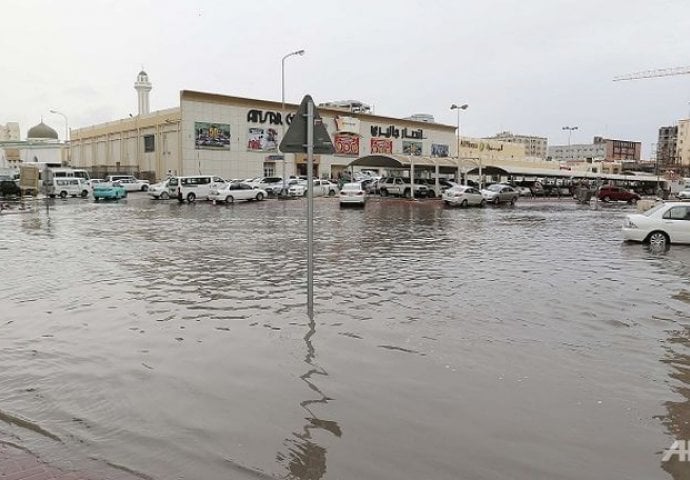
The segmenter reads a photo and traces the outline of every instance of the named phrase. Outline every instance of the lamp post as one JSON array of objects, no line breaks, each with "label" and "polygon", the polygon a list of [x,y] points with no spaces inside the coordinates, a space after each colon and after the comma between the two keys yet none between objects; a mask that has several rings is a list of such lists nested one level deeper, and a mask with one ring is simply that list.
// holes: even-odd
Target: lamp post
[{"label": "lamp post", "polygon": [[67,160],[69,164],[71,160],[70,150],[71,146],[69,136],[68,117],[63,113],[59,111],[51,109],[50,113],[56,114],[62,116],[65,122],[65,134],[64,141],[68,148],[67,151]]},{"label": "lamp post", "polygon": [[566,126],[562,127],[562,130],[566,130],[569,131],[568,141],[568,145],[570,148],[571,144],[571,139],[572,131],[574,130],[578,130],[578,126]]},{"label": "lamp post", "polygon": [[[457,110],[457,147],[456,156],[458,160],[458,165],[460,161],[460,147],[461,143],[460,132],[460,111],[468,109],[468,104],[456,105],[458,104],[452,104],[450,107],[451,110]],[[464,167],[463,169],[463,185],[467,185],[466,175],[464,175]]]},{"label": "lamp post", "polygon": [[[285,60],[292,56],[303,56],[306,50],[302,49],[291,52],[283,56],[281,60],[281,142],[284,135],[286,118],[285,109]],[[286,191],[286,185],[287,181],[286,176],[286,162],[285,153],[281,152],[283,157],[282,162],[283,162],[282,169],[283,187],[282,185],[281,195],[285,195]]]}]

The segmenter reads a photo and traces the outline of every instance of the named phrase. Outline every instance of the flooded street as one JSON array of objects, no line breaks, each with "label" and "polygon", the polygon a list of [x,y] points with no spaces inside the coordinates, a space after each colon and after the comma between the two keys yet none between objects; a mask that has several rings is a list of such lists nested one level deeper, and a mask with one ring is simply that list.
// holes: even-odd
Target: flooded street
[{"label": "flooded street", "polygon": [[315,199],[315,321],[306,316],[305,204],[303,200],[217,205],[154,201],[136,193],[118,204],[83,200],[54,201],[33,213],[0,217],[0,257],[3,271],[0,295],[0,439],[27,448],[50,462],[95,473],[117,467],[154,479],[288,478],[293,479],[563,479],[690,478],[690,464],[660,461],[675,439],[690,439],[690,248],[674,245],[666,254],[651,253],[642,245],[621,243],[620,224],[632,207],[622,205],[593,210],[569,200],[521,201],[513,208],[447,209],[439,203],[373,199],[364,209],[340,209],[335,199]]}]

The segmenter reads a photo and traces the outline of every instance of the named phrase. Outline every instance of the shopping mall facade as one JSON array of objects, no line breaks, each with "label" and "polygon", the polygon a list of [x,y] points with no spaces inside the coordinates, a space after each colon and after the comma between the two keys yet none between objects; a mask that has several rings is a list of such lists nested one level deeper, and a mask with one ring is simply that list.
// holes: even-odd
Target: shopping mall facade
[{"label": "shopping mall facade", "polygon": [[[298,106],[279,102],[184,90],[180,94],[179,107],[139,115],[93,126],[71,130],[71,166],[90,169],[96,173],[132,172],[153,180],[164,178],[168,175],[215,174],[225,178],[246,178],[264,176],[306,175],[306,154],[283,154],[277,149],[281,139],[293,119]],[[434,166],[440,166],[447,172],[464,170],[478,164],[522,163],[525,159],[524,146],[491,140],[463,138],[460,144],[460,160],[456,160],[458,145],[456,126],[356,112],[330,107],[317,107],[335,147],[334,155],[316,155],[315,160],[315,174],[323,178],[335,178],[355,160],[374,156],[395,158],[402,164],[414,164],[422,170],[433,171]]]}]

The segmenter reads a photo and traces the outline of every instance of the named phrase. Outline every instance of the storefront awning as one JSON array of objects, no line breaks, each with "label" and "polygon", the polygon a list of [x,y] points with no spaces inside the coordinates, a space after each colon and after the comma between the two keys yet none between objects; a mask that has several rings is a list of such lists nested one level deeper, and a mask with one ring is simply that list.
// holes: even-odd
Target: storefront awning
[{"label": "storefront awning", "polygon": [[433,167],[437,166],[444,167],[456,167],[456,161],[448,157],[433,157],[391,154],[383,155],[368,155],[357,159],[351,162],[348,166],[354,166],[378,168],[393,168],[408,169],[411,165],[418,166],[428,166]]}]

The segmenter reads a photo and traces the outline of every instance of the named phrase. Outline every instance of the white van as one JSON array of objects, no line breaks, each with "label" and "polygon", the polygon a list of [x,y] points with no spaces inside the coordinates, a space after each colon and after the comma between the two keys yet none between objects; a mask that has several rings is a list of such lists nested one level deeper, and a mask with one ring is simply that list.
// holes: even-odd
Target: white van
[{"label": "white van", "polygon": [[46,187],[48,195],[52,198],[58,196],[63,199],[69,196],[86,198],[90,192],[90,188],[86,182],[82,178],[76,177],[59,177],[53,179],[52,183]]},{"label": "white van", "polygon": [[177,198],[179,202],[186,202],[192,203],[198,199],[208,200],[208,196],[211,189],[218,189],[227,183],[220,177],[211,175],[195,175],[193,176],[183,176],[170,178],[168,182],[170,189],[175,188],[177,193]]}]

